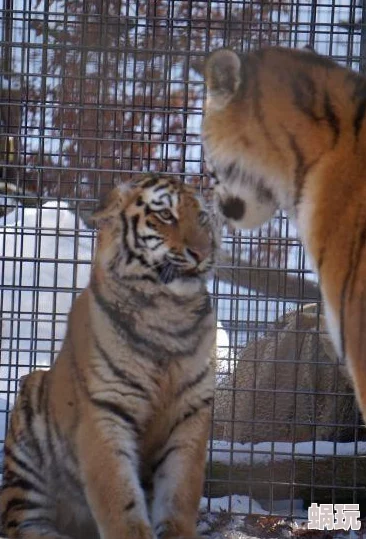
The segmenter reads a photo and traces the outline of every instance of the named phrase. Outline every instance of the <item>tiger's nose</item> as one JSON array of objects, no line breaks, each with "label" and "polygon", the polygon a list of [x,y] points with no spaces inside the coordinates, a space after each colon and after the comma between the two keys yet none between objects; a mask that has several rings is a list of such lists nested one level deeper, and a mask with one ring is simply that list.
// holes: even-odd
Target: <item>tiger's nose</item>
[{"label": "tiger's nose", "polygon": [[185,250],[185,252],[187,259],[195,263],[197,266],[202,262],[208,257],[210,253],[210,249],[204,247],[200,248],[196,248],[188,247]]}]

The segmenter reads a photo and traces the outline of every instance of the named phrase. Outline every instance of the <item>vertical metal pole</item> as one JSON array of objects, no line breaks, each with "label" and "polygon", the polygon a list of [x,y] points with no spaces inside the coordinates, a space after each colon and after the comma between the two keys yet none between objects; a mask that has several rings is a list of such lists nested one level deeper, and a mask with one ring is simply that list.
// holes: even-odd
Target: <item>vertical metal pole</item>
[{"label": "vertical metal pole", "polygon": [[315,42],[316,26],[317,6],[317,0],[312,0],[311,11],[310,29],[309,36],[309,44],[311,48],[315,49]]},{"label": "vertical metal pole", "polygon": [[360,66],[359,68],[361,73],[366,73],[366,0],[361,0],[362,9],[361,30],[360,53]]},{"label": "vertical metal pole", "polygon": [[16,151],[15,145],[16,143],[13,134],[17,132],[12,128],[19,123],[14,123],[17,116],[10,104],[10,98],[12,94],[11,89],[12,57],[13,8],[13,0],[3,0],[2,7],[3,7],[2,32],[3,43],[1,48],[0,69],[0,97],[3,103],[0,108],[0,134],[2,139],[0,145],[0,179],[14,180],[15,176],[14,169],[6,165],[13,165]]},{"label": "vertical metal pole", "polygon": [[3,7],[4,5],[3,28],[3,40],[4,38],[2,61],[2,69],[3,71],[2,76],[8,78],[11,71],[11,51],[12,33],[13,19],[12,15],[13,9],[13,0],[4,0]]}]

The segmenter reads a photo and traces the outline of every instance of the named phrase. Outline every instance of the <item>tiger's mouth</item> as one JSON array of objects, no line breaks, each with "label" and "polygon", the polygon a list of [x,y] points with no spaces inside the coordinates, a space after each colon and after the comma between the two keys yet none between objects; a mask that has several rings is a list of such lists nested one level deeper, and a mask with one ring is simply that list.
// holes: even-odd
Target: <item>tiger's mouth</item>
[{"label": "tiger's mouth", "polygon": [[213,265],[213,257],[211,256],[195,266],[189,265],[178,264],[166,258],[162,264],[157,267],[157,271],[159,276],[160,281],[167,285],[176,279],[193,278],[203,275],[207,273],[212,269]]}]

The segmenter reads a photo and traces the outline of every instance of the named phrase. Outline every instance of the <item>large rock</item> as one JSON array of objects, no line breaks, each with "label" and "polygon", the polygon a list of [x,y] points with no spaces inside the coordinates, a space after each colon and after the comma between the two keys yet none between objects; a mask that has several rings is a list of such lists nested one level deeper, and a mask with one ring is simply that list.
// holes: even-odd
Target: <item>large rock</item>
[{"label": "large rock", "polygon": [[238,354],[232,374],[221,378],[216,391],[215,408],[214,438],[240,442],[285,441],[294,442],[312,440],[354,440],[355,433],[354,428],[358,421],[358,412],[350,379],[346,367],[339,362],[326,331],[324,316],[318,314],[316,305],[309,305],[304,308],[303,312],[293,312],[286,315],[275,328],[267,332],[266,336],[250,343]]}]

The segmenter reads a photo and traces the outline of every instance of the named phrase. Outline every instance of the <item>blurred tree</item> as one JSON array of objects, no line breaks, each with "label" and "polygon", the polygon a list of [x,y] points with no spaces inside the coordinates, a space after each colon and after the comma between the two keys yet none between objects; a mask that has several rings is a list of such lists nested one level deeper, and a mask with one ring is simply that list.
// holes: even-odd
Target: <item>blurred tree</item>
[{"label": "blurred tree", "polygon": [[[86,217],[92,208],[91,199],[99,198],[113,183],[130,177],[131,173],[152,170],[188,175],[191,181],[199,187],[205,198],[210,198],[209,184],[204,172],[200,141],[200,128],[204,88],[202,71],[206,52],[220,46],[229,46],[241,50],[285,41],[288,27],[281,23],[291,6],[280,0],[259,0],[247,3],[232,1],[190,1],[150,0],[146,1],[110,0],[31,0],[27,49],[21,58],[13,57],[11,79],[19,81],[23,117],[20,142],[23,171],[19,178],[26,187],[41,195],[68,198]],[[224,263],[228,265],[284,267],[289,245],[276,239],[280,236],[278,226],[272,225],[267,237],[235,261],[226,253]],[[244,271],[237,278],[227,269],[220,274],[223,279],[240,281],[243,286],[253,285],[252,273]],[[26,19],[12,21],[12,40],[27,27]],[[259,290],[269,287],[259,277],[256,281]],[[277,293],[287,294],[281,285]],[[310,297],[317,293],[311,286]],[[9,65],[9,50],[8,46],[6,58]]]},{"label": "blurred tree", "polygon": [[202,67],[205,53],[216,46],[229,45],[239,49],[279,41],[286,36],[286,28],[277,21],[279,11],[286,12],[286,4],[263,0],[251,3],[224,2],[151,0],[131,3],[127,0],[49,0],[33,0],[34,15],[29,23],[42,47],[33,49],[33,63],[45,76],[39,79],[38,95],[31,96],[35,107],[28,106],[31,126],[39,125],[39,135],[45,137],[42,146],[26,157],[33,167],[41,167],[41,179],[37,177],[37,189],[61,196],[92,197],[111,184],[114,177],[129,176],[131,171],[156,170],[195,175],[202,173],[199,131],[203,92]]}]

